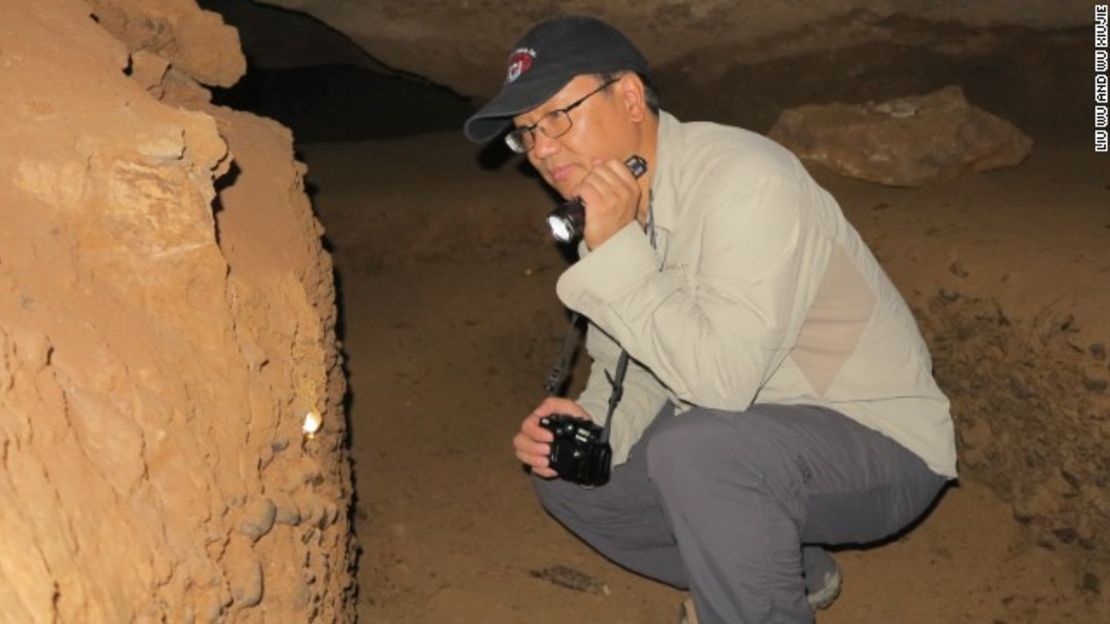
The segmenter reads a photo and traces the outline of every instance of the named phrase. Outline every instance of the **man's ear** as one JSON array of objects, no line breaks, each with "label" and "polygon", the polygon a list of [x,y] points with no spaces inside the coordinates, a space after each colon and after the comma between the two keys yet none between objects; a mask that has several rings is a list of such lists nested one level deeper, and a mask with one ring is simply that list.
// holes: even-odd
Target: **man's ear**
[{"label": "man's ear", "polygon": [[642,122],[647,114],[643,81],[635,72],[627,72],[617,83],[619,98],[633,122]]}]

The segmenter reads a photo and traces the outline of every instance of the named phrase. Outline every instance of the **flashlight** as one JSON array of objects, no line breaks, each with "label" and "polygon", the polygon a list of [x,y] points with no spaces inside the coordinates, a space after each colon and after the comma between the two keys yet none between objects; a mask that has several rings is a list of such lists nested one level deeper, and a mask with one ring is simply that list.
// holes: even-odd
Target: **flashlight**
[{"label": "flashlight", "polygon": [[[581,198],[576,197],[564,203],[555,209],[548,215],[547,220],[553,235],[559,242],[566,243],[581,235],[585,226],[585,208]],[[626,160],[625,164],[636,179],[640,178],[647,170],[646,160],[639,156],[633,155]]]}]

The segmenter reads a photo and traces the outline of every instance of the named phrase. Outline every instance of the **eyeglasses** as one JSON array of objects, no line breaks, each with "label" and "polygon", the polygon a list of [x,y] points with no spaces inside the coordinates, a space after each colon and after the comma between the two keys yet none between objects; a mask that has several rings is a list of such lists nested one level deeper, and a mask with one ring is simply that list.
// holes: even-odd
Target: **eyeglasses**
[{"label": "eyeglasses", "polygon": [[566,107],[549,112],[533,125],[513,129],[505,137],[505,142],[509,148],[518,153],[525,153],[531,150],[535,144],[535,137],[534,132],[537,128],[547,137],[553,139],[559,138],[571,130],[573,125],[569,112],[580,105],[593,95],[603,90],[621,78],[616,78],[605,82],[597,88]]}]

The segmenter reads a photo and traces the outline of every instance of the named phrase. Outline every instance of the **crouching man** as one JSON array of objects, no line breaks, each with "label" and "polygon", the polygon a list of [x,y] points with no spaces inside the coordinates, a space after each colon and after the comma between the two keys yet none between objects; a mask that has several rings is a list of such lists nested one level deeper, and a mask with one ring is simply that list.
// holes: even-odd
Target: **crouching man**
[{"label": "crouching man", "polygon": [[[931,359],[907,305],[834,200],[787,150],[750,131],[709,123],[684,123],[660,109],[644,56],[619,31],[592,17],[563,17],[540,23],[512,47],[504,88],[464,124],[466,137],[481,143],[502,135],[563,198],[579,198],[586,209],[579,260],[558,279],[557,294],[564,304],[590,319],[587,344],[593,365],[586,389],[576,400],[549,398],[526,417],[513,441],[516,456],[531,469],[540,502],[555,518],[602,554],[627,568],[690,591],[701,624],[812,623],[814,609],[830,604],[840,588],[840,571],[823,546],[874,542],[906,528],[926,510],[957,469],[950,406],[931,375]],[[549,464],[551,433],[540,420],[558,413],[603,422],[614,369],[623,350],[630,357],[621,401],[610,423],[613,468],[608,484],[588,489],[559,478]],[[644,157],[648,171],[637,179],[624,164],[631,154]]]}]

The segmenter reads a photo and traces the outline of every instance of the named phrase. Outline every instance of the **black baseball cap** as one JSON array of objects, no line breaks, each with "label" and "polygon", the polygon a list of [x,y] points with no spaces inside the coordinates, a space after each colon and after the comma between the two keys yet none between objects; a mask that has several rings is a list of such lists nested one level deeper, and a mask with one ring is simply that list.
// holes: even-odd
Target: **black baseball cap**
[{"label": "black baseball cap", "polygon": [[586,16],[564,16],[545,21],[534,27],[514,45],[509,55],[506,79],[499,93],[464,123],[464,134],[472,142],[485,142],[495,137],[509,125],[512,117],[537,107],[553,96],[577,75],[619,71],[633,71],[647,79],[649,75],[646,60],[636,48],[620,31],[599,19]]}]

